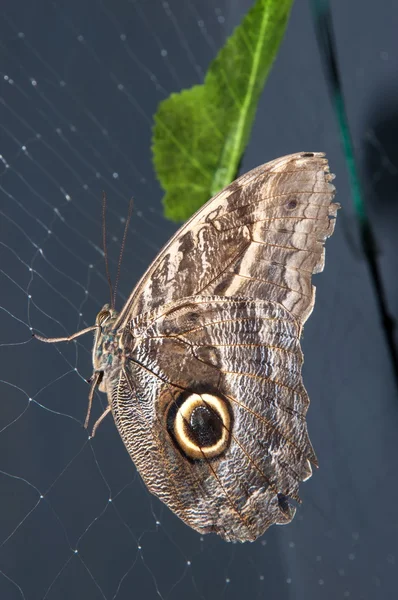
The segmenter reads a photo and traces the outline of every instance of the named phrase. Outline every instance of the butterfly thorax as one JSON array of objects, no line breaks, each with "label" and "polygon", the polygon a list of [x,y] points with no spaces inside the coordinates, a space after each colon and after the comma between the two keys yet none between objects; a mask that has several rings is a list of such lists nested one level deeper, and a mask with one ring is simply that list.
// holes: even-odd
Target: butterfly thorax
[{"label": "butterfly thorax", "polygon": [[123,354],[123,349],[121,341],[121,331],[115,328],[114,326],[118,317],[118,313],[106,304],[97,316],[96,323],[99,327],[96,334],[93,349],[93,367],[95,372],[103,372],[103,377],[99,387],[100,391],[107,392],[107,383],[110,381],[120,372],[120,367]]}]

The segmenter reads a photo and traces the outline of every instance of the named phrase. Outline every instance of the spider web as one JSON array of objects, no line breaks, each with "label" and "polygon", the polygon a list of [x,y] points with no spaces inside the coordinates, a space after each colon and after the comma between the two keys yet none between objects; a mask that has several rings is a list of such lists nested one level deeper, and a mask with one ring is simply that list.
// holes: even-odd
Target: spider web
[{"label": "spider web", "polygon": [[[306,358],[304,378],[312,400],[308,417],[311,436],[322,467],[302,488],[303,504],[291,526],[271,528],[256,544],[227,544],[212,536],[201,537],[187,527],[145,489],[117,433],[111,417],[103,421],[94,440],[83,427],[91,366],[91,336],[69,344],[45,345],[32,338],[32,330],[46,336],[64,336],[93,324],[96,314],[109,297],[101,244],[101,191],[107,193],[110,266],[114,274],[130,196],[134,197],[134,212],[124,256],[117,300],[119,309],[144,270],[176,228],[162,217],[160,191],[152,171],[150,151],[152,118],[158,104],[167,94],[200,82],[209,62],[252,2],[171,1],[151,0],[28,3],[16,0],[2,14],[2,138],[0,270],[1,280],[0,546],[0,597],[11,600],[171,598],[379,598],[395,582],[397,522],[392,499],[398,490],[391,459],[397,449],[397,422],[395,390],[366,268],[359,251],[342,154],[317,55],[309,8],[295,9],[278,62],[269,80],[242,170],[297,150],[326,150],[338,179],[339,199],[344,206],[335,235],[328,244],[326,272],[317,279],[317,307],[306,328],[303,344]],[[385,122],[369,116],[355,129],[361,158],[370,173],[367,192],[385,197],[385,188],[396,175],[396,163],[383,138]],[[347,85],[348,101],[356,86],[371,96],[362,74],[390,68],[388,40],[396,39],[384,30],[366,57],[362,54],[370,41],[358,37],[345,74],[356,73],[354,88]],[[336,17],[336,28],[343,40],[357,18],[354,6]],[[394,244],[387,239],[382,262],[386,274],[391,267]],[[106,406],[105,396],[96,393],[92,419],[93,423]],[[297,55],[297,35],[303,50]],[[396,289],[389,283],[390,297]]]}]

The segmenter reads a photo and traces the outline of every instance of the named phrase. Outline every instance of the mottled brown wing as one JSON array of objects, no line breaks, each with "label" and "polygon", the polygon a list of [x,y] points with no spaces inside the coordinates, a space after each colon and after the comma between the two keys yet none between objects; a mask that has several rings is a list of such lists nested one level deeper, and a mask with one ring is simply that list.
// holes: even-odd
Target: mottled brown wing
[{"label": "mottled brown wing", "polygon": [[274,160],[247,173],[232,183],[200,209],[177,233],[160,253],[134,290],[119,317],[117,327],[123,326],[134,316],[169,302],[199,294],[204,295],[237,296],[273,300],[280,303],[304,323],[312,310],[314,302],[314,288],[311,283],[312,274],[322,271],[324,264],[324,240],[333,233],[338,204],[332,203],[335,190],[324,153],[297,153]]},{"label": "mottled brown wing", "polygon": [[120,434],[147,487],[188,524],[201,533],[215,532],[227,540],[254,540],[273,523],[288,523],[296,512],[287,500],[298,499],[298,484],[312,475],[309,461],[316,461],[307,433],[305,417],[309,400],[301,378],[302,355],[299,342],[300,323],[278,303],[243,299],[231,299],[213,296],[189,298],[138,316],[123,333],[124,365],[110,392],[113,414]]}]

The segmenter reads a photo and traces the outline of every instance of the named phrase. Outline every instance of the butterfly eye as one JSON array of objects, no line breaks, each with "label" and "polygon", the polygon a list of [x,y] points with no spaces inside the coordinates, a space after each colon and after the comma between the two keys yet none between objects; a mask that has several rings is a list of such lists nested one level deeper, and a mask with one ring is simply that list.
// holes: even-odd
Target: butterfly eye
[{"label": "butterfly eye", "polygon": [[110,312],[110,311],[105,309],[100,311],[97,316],[96,321],[98,325],[103,325],[103,324],[109,317],[111,313]]},{"label": "butterfly eye", "polygon": [[229,409],[225,400],[212,394],[197,394],[193,393],[183,398],[171,407],[168,422],[173,437],[177,445],[189,458],[196,459],[214,458],[225,452],[231,437],[231,418]]}]

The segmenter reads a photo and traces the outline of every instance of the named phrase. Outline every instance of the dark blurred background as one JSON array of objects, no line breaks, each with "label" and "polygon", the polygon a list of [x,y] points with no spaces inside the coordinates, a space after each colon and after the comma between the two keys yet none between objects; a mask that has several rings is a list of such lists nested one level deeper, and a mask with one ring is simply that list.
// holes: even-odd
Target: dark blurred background
[{"label": "dark blurred background", "polygon": [[[254,544],[232,545],[211,536],[199,537],[147,492],[121,442],[111,418],[107,418],[92,441],[83,427],[91,366],[91,335],[72,345],[44,345],[31,338],[31,328],[48,336],[66,335],[91,324],[108,296],[101,246],[101,192],[108,195],[108,225],[111,269],[115,270],[129,199],[134,195],[135,209],[122,269],[118,302],[120,308],[140,275],[176,227],[162,218],[161,193],[152,169],[150,152],[152,117],[159,102],[171,92],[201,82],[209,62],[253,2],[246,0],[203,0],[40,1],[10,0],[3,3],[0,23],[2,88],[1,116],[0,277],[0,600],[86,600],[262,598],[284,600],[353,598],[371,600],[396,596],[398,520],[396,516],[398,428],[398,397],[366,263],[361,250],[345,161],[317,46],[309,3],[296,0],[282,46],[262,97],[241,172],[276,157],[298,151],[326,151],[335,176],[341,206],[335,234],[327,245],[325,273],[315,277],[317,304],[304,332],[304,380],[312,401],[308,415],[309,430],[321,467],[301,489],[303,504],[291,526],[272,528]],[[355,0],[332,3],[339,62],[354,144],[379,251],[379,259],[390,310],[397,317],[398,295],[396,272],[398,90],[397,4]],[[93,418],[98,417],[107,399],[97,394]]]}]

